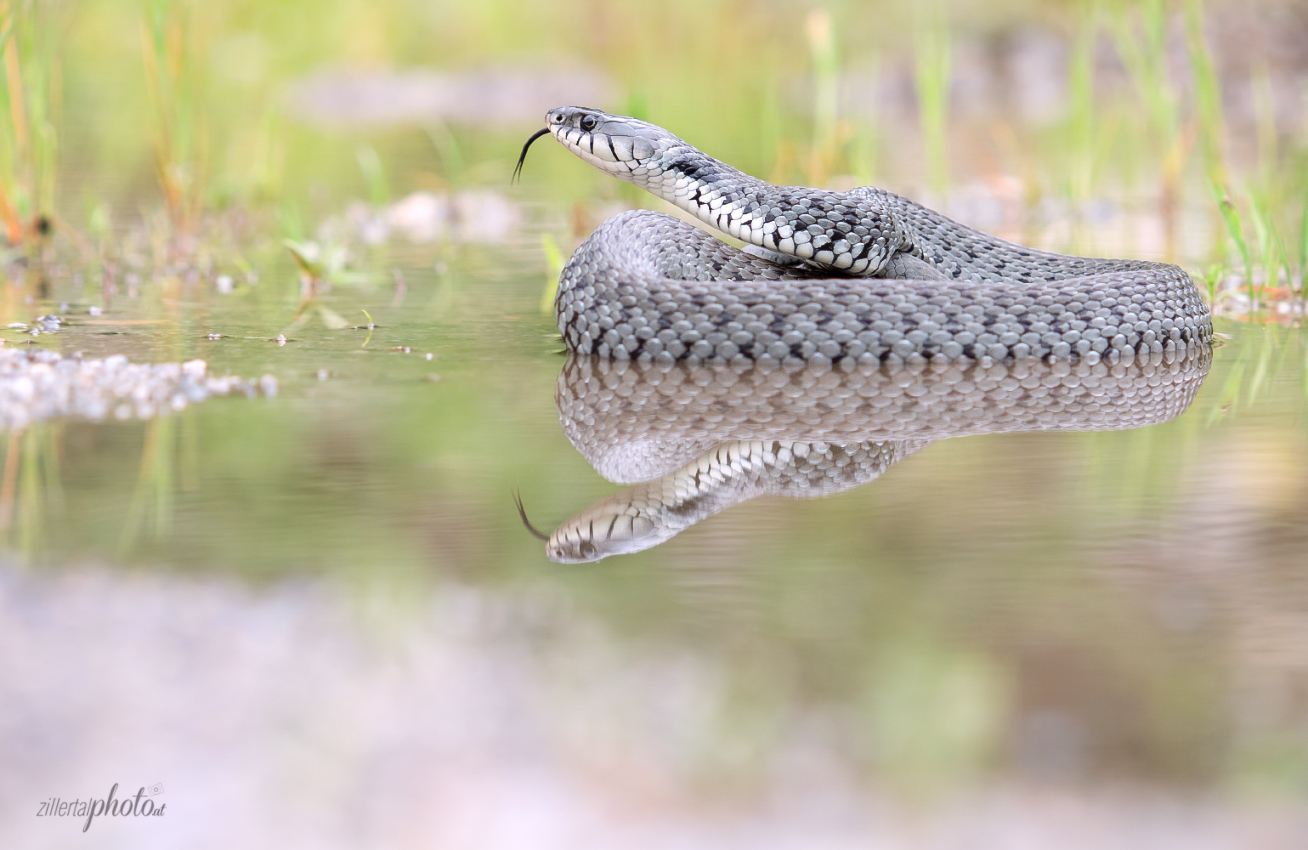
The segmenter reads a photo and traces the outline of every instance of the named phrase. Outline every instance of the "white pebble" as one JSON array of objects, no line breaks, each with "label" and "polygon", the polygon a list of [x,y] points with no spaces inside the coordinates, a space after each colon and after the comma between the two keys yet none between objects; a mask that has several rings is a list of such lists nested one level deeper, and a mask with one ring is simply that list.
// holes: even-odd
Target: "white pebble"
[{"label": "white pebble", "polygon": [[[188,404],[237,389],[253,397],[257,387],[236,377],[207,378],[207,363],[198,359],[183,363],[133,364],[120,354],[105,359],[85,359],[78,354],[68,358],[47,350],[25,349],[0,349],[0,429],[18,429],[37,421],[66,415],[99,421],[110,415],[119,419],[144,418],[184,409]],[[265,374],[256,385],[267,396],[274,396],[279,388],[275,376]]]}]

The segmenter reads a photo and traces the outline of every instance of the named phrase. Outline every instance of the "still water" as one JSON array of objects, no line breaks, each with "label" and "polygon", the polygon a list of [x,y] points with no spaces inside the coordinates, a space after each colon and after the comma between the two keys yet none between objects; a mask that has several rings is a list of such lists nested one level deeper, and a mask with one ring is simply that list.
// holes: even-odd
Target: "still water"
[{"label": "still water", "polygon": [[[443,258],[398,259],[405,286],[339,287],[323,301],[356,326],[333,330],[315,319],[282,333],[295,302],[269,292],[292,269],[276,262],[228,294],[180,282],[158,297],[118,298],[96,315],[70,283],[67,300],[8,307],[69,317],[57,334],[4,333],[8,343],[148,362],[207,360],[211,374],[275,375],[276,396],[214,398],[151,421],[45,421],[9,438],[8,552],[0,596],[0,736],[17,778],[0,779],[10,846],[69,846],[86,836],[30,817],[39,799],[162,782],[175,804],[162,824],[105,824],[98,838],[145,846],[854,846],[891,842],[946,846],[1023,829],[1035,846],[1304,846],[1308,787],[1308,349],[1301,329],[1220,320],[1218,348],[1121,364],[786,372],[661,369],[566,359],[539,302],[543,276],[528,260],[473,247]],[[515,494],[542,535],[543,543],[520,520]]]}]

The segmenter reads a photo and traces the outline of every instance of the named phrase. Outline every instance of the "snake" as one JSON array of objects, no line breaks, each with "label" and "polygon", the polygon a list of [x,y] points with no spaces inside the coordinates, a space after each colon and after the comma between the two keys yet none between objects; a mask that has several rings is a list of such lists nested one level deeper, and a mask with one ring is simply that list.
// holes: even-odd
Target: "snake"
[{"label": "snake", "polygon": [[560,418],[572,444],[609,480],[635,485],[601,500],[548,535],[532,527],[519,497],[519,516],[557,562],[576,563],[647,549],[740,502],[763,495],[822,497],[873,481],[938,438],[1013,431],[1120,429],[1165,422],[1187,407],[1209,366],[1213,330],[1210,311],[1186,272],[1172,264],[1134,260],[1084,258],[1035,250],[978,231],[904,197],[873,186],[841,191],[773,184],[744,174],[651,122],[571,105],[547,111],[545,126],[524,143],[513,178],[520,174],[530,146],[547,133],[586,163],[657,196],[699,222],[742,243],[740,249],[685,221],[651,210],[630,210],[606,220],[574,252],[561,272],[553,309],[569,358],[555,392]]},{"label": "snake", "polygon": [[546,125],[526,142],[513,175],[517,179],[533,141],[548,133],[575,155],[607,174],[646,190],[702,223],[744,244],[738,249],[693,224],[656,211],[631,209],[605,221],[575,250],[561,272],[553,308],[568,352],[622,360],[724,364],[844,364],[844,368],[901,362],[971,360],[986,363],[1027,359],[1120,363],[1145,355],[1185,351],[1212,341],[1212,315],[1194,283],[1180,267],[1160,262],[1086,258],[1034,250],[978,231],[899,195],[871,186],[842,191],[775,185],[744,173],[708,155],[654,123],[570,105],[547,111]]},{"label": "snake", "polygon": [[582,563],[651,548],[716,514],[757,496],[823,497],[869,483],[934,442],[947,438],[1016,432],[1124,430],[1158,424],[1177,417],[1190,405],[1210,368],[1212,347],[1199,344],[1178,351],[1152,352],[1118,364],[1021,359],[987,363],[976,360],[943,360],[834,367],[820,361],[795,368],[765,363],[719,365],[570,354],[556,383],[555,400],[562,428],[573,446],[604,478],[630,487],[601,499],[547,534],[532,527],[519,498],[518,509],[525,526],[545,542],[546,557],[561,563]]}]

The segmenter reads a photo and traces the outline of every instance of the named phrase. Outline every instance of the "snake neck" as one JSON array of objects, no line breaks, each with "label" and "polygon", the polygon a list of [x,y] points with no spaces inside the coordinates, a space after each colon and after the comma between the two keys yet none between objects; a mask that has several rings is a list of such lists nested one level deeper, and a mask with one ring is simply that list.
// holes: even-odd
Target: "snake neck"
[{"label": "snake neck", "polygon": [[[713,158],[685,143],[669,148],[658,161],[632,172],[627,179],[635,185],[669,202],[715,228],[735,236],[751,211],[750,206],[764,201],[778,188]],[[747,236],[737,236],[748,242]]]},{"label": "snake neck", "polygon": [[777,186],[746,174],[682,142],[667,148],[658,158],[619,177],[658,196],[718,230],[768,253],[792,258],[808,266],[845,275],[872,276],[880,275],[895,256],[914,250],[908,232],[876,195],[863,196],[799,187]]},{"label": "snake neck", "polygon": [[1152,263],[1072,257],[1029,249],[975,230],[901,196],[871,186],[844,192],[776,185],[744,173],[679,140],[640,167],[619,176],[669,202],[716,229],[760,249],[764,257],[783,264],[790,262],[840,275],[909,279],[1013,280],[1024,283],[1155,267]]},{"label": "snake neck", "polygon": [[616,554],[626,554],[656,546],[686,529],[737,504],[762,495],[810,498],[832,494],[870,481],[880,476],[888,467],[924,446],[926,441],[836,443],[773,441],[733,441],[722,443],[677,470],[605,498],[556,530],[550,539],[546,554],[556,561],[594,560]]}]

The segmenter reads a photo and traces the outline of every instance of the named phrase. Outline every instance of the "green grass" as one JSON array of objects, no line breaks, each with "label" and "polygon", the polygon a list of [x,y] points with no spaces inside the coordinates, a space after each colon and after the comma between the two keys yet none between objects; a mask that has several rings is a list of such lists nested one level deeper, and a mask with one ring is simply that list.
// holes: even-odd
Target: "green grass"
[{"label": "green grass", "polygon": [[940,9],[936,4],[928,2],[919,5],[913,31],[915,84],[926,163],[928,183],[936,194],[943,194],[948,187],[949,176],[946,139],[951,83],[951,53],[950,34]]},{"label": "green grass", "polygon": [[[193,0],[145,0],[137,6],[90,0],[69,7],[30,0],[6,0],[0,11],[0,223],[11,245],[31,246],[34,221],[52,214],[79,254],[115,250],[111,235],[161,207],[173,231],[207,237],[206,218],[232,208],[275,219],[264,235],[275,252],[280,237],[310,240],[319,222],[359,197],[379,206],[418,187],[447,192],[474,185],[506,192],[511,160],[530,126],[476,128],[433,119],[421,127],[326,130],[298,120],[290,92],[295,81],[322,68],[550,66],[564,57],[613,81],[613,102],[594,104],[661,123],[717,157],[776,182],[827,185],[834,179],[879,180],[895,190],[926,186],[935,197],[997,175],[1018,181],[1021,221],[1038,223],[1047,200],[1075,210],[1066,241],[1041,247],[1096,249],[1079,212],[1102,200],[1158,217],[1166,236],[1164,252],[1197,270],[1219,265],[1253,294],[1287,288],[1301,298],[1308,266],[1303,137],[1276,126],[1270,104],[1271,71],[1255,62],[1251,79],[1220,66],[1210,47],[1208,0],[1086,0],[1049,6],[1023,0],[987,12],[955,0],[876,8],[849,2],[779,9],[772,17],[749,14],[739,2],[710,5],[674,0],[657,9],[625,3],[597,12],[579,0],[566,0],[548,13],[524,0],[438,5],[409,0],[199,4]],[[1057,34],[1065,48],[1061,114],[1041,123],[1005,112],[977,117],[958,107],[979,48],[1029,28]],[[520,196],[544,198],[560,209],[606,200],[645,204],[645,198],[555,152],[537,154]],[[1186,210],[1207,209],[1218,235],[1210,252],[1186,256],[1180,229]],[[1251,85],[1257,116],[1250,126],[1231,127],[1223,112],[1223,89]],[[887,81],[911,84],[908,118],[919,131],[903,133],[901,110]],[[1106,51],[1117,55],[1129,84],[1118,89],[1101,72]],[[1169,32],[1181,34],[1186,63],[1168,61]],[[212,251],[250,253],[251,247],[214,242]],[[1225,209],[1207,190],[1212,184],[1232,199]],[[840,99],[850,93],[867,106],[850,111]],[[552,233],[562,251],[574,234]],[[1021,237],[1041,239],[1034,224]]]},{"label": "green grass", "polygon": [[834,161],[838,152],[840,63],[830,14],[825,8],[810,13],[806,21],[806,33],[812,60],[814,87],[812,94],[813,112],[813,142],[811,161],[807,171],[809,179],[819,185],[823,184],[835,165]]},{"label": "green grass", "polygon": [[1253,256],[1245,232],[1245,227],[1240,213],[1229,196],[1220,190],[1214,184],[1211,188],[1228,235],[1236,247],[1242,264],[1250,304],[1257,305],[1259,291],[1255,289],[1253,269]]},{"label": "green grass", "polygon": [[[747,603],[698,620],[721,645],[667,617],[690,592],[676,583],[721,556],[686,543],[588,569],[552,570],[517,526],[507,494],[520,484],[545,523],[613,490],[595,477],[559,430],[549,388],[558,368],[548,315],[564,259],[605,203],[645,201],[557,149],[536,148],[522,189],[507,186],[513,159],[532,125],[322,129],[297,119],[289,93],[295,80],[324,67],[386,68],[582,64],[615,81],[609,108],[658,122],[731,164],[776,181],[823,183],[849,173],[954,199],[962,186],[1022,184],[1000,200],[1036,239],[1041,221],[1102,203],[1162,219],[1199,208],[1213,220],[1211,245],[1181,259],[1203,274],[1211,299],[1233,273],[1253,304],[1270,305],[1279,285],[1302,299],[1308,270],[1308,155],[1299,136],[1275,132],[1263,75],[1257,126],[1232,126],[1222,111],[1223,86],[1241,84],[1211,53],[1201,0],[967,3],[777,5],[765,16],[743,1],[646,4],[320,0],[50,4],[12,0],[0,4],[0,222],[19,251],[33,250],[29,224],[42,213],[58,217],[73,301],[126,303],[166,340],[148,352],[162,360],[203,356],[243,374],[300,372],[278,400],[214,399],[194,412],[150,423],[47,424],[9,435],[0,492],[2,542],[22,551],[103,557],[117,542],[125,559],[267,578],[326,573],[382,584],[402,573],[437,586],[448,576],[475,586],[533,582],[608,615],[619,632],[657,634],[721,656],[734,677],[784,683],[774,694],[742,686],[720,721],[747,761],[766,744],[793,695],[838,702],[863,726],[869,763],[909,790],[982,773],[1002,749],[1014,693],[1001,642],[1014,628],[1043,653],[1104,664],[1102,679],[1141,698],[1112,716],[1125,723],[1135,760],[1166,770],[1181,739],[1220,756],[1229,739],[1203,725],[1216,700],[1193,698],[1184,663],[1220,652],[1182,653],[1114,576],[1087,569],[1097,540],[1131,540],[1195,496],[1184,458],[1220,456],[1213,436],[1237,417],[1300,417],[1308,389],[1308,347],[1301,329],[1220,324],[1235,340],[1220,352],[1191,416],[1156,428],[1096,436],[1087,457],[1050,448],[1090,436],[995,437],[975,456],[968,441],[942,441],[873,487],[821,502],[749,507],[779,532],[736,541]],[[415,190],[491,190],[525,202],[529,223],[516,245],[356,250],[323,241],[318,224],[358,198],[380,207]],[[976,53],[1026,29],[1053,32],[1065,46],[1066,93],[1056,114],[1028,121],[1017,111],[977,118],[956,99]],[[860,115],[840,101],[853,79],[900,88]],[[225,349],[205,338],[226,308],[250,337]],[[238,277],[235,307],[214,305],[208,286],[218,270]],[[1188,61],[1183,68],[1167,62],[1167,28],[1181,22]],[[2,308],[21,321],[43,308],[13,286]],[[1098,61],[1106,49],[1119,53],[1130,85],[1118,91]],[[996,515],[995,482],[1023,494],[1017,515]],[[266,340],[291,325],[321,348],[276,346]],[[388,349],[416,338],[439,353],[435,364]],[[401,308],[383,286],[398,266],[412,283]],[[1292,765],[1255,768],[1301,790],[1300,758]],[[1023,599],[973,592],[1033,579]],[[1089,244],[1090,215],[1070,215],[1073,244]],[[192,240],[187,269],[173,269],[179,234]],[[1032,465],[1031,446],[1044,446],[1053,462]],[[349,380],[312,378],[327,366]]]},{"label": "green grass", "polygon": [[1198,126],[1206,173],[1209,181],[1220,185],[1227,180],[1227,166],[1225,156],[1225,143],[1226,127],[1221,100],[1220,85],[1214,63],[1203,32],[1202,0],[1191,0],[1187,3],[1185,18],[1188,54],[1194,91],[1194,113]]},{"label": "green grass", "polygon": [[62,11],[48,4],[7,0],[0,2],[0,66],[3,70],[4,84],[0,89],[0,219],[10,245],[39,245],[47,228],[40,225],[54,212],[59,150],[56,122],[61,97],[59,56],[55,44]]},{"label": "green grass", "polygon": [[201,43],[205,33],[204,21],[197,19],[198,8],[182,0],[150,0],[141,23],[141,50],[145,79],[153,114],[155,172],[171,222],[180,232],[189,232],[198,221],[205,198],[209,160],[209,144],[204,95],[201,85],[200,68],[203,58]]},{"label": "green grass", "polygon": [[1096,178],[1099,165],[1098,122],[1095,94],[1095,50],[1100,31],[1098,4],[1088,4],[1084,12],[1077,20],[1077,30],[1069,65],[1069,101],[1067,125],[1067,190],[1070,198],[1079,203],[1092,198],[1096,188]]}]

